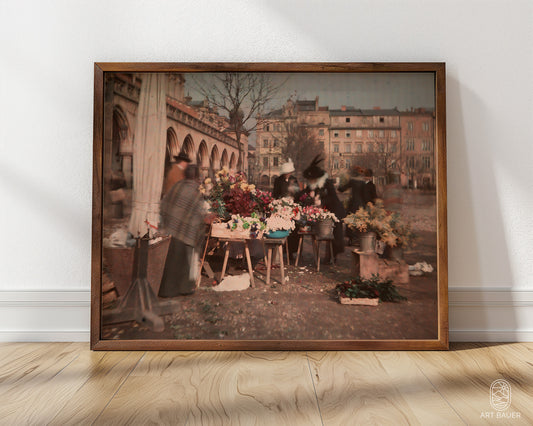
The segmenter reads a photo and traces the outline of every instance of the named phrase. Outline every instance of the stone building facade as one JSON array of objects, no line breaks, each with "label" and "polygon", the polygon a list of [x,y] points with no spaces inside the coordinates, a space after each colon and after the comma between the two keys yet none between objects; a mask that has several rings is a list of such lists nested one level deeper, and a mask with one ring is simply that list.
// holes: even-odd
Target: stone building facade
[{"label": "stone building facade", "polygon": [[358,109],[348,106],[343,106],[339,109],[331,109],[326,106],[319,106],[318,97],[313,101],[300,100],[296,101],[290,100],[280,109],[273,111],[258,118],[257,137],[256,145],[259,182],[263,187],[268,187],[279,174],[281,165],[285,160],[282,147],[291,125],[304,125],[311,133],[323,149],[325,160],[324,167],[330,176],[338,178],[349,173],[350,169],[356,166],[372,169],[375,182],[379,185],[385,185],[392,176],[397,175],[404,187],[421,188],[435,188],[435,160],[434,111],[422,109],[403,111],[396,109]]}]

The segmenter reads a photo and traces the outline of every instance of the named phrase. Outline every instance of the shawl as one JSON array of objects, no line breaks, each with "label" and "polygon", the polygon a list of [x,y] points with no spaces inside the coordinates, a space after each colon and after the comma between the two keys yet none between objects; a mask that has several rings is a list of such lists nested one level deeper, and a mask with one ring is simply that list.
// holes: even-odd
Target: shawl
[{"label": "shawl", "polygon": [[164,197],[161,202],[161,223],[163,228],[175,238],[190,246],[195,247],[200,243],[204,235],[204,220],[203,197],[199,190],[199,185],[196,181],[185,179],[175,184]]}]

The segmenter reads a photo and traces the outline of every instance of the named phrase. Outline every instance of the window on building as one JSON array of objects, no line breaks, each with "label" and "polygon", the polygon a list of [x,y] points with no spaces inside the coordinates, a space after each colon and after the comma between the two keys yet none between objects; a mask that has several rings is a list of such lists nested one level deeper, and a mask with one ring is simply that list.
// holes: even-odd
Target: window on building
[{"label": "window on building", "polygon": [[430,141],[428,140],[423,140],[422,145],[422,151],[430,151],[431,149]]},{"label": "window on building", "polygon": [[339,132],[334,132],[334,137],[338,137],[339,136]]},{"label": "window on building", "polygon": [[346,117],[345,121],[346,119],[346,123],[349,123],[350,121],[350,117]]},{"label": "window on building", "polygon": [[324,129],[319,129],[319,134],[320,136],[324,136]]},{"label": "window on building", "polygon": [[269,147],[269,143],[268,139],[263,139],[263,146],[264,148],[268,148]]},{"label": "window on building", "polygon": [[407,125],[408,130],[411,131],[413,130],[413,122],[408,122]]},{"label": "window on building", "polygon": [[383,153],[385,151],[385,147],[383,143],[380,143],[378,147],[380,153]]},{"label": "window on building", "polygon": [[276,125],[275,127],[277,132],[280,132],[281,130],[281,126],[280,124],[276,124]]},{"label": "window on building", "polygon": [[356,152],[358,153],[362,153],[362,144],[357,144],[356,147]]},{"label": "window on building", "polygon": [[379,117],[379,121],[380,123],[384,123],[384,117]]},{"label": "window on building", "polygon": [[367,152],[374,152],[373,145],[374,144],[370,143],[367,146]]},{"label": "window on building", "polygon": [[264,131],[269,131],[270,129],[270,128],[269,124],[265,124],[263,127],[264,129]]},{"label": "window on building", "polygon": [[279,165],[279,159],[276,155],[274,158],[273,156],[273,165],[274,167],[278,167]]},{"label": "window on building", "polygon": [[350,159],[346,159],[345,164],[346,169],[351,169],[351,161]]},{"label": "window on building", "polygon": [[369,130],[368,132],[368,136],[371,137],[375,136],[374,135],[374,134],[373,130]]},{"label": "window on building", "polygon": [[339,162],[336,158],[333,162],[333,168],[334,170],[338,170],[339,168]]},{"label": "window on building", "polygon": [[334,147],[334,151],[335,153],[339,153],[339,144],[334,144],[333,147]]},{"label": "window on building", "polygon": [[351,132],[347,131],[345,134],[346,137],[349,138],[351,137]]},{"label": "window on building", "polygon": [[431,157],[429,156],[424,156],[422,160],[423,162],[423,166],[425,169],[429,169],[431,166]]},{"label": "window on building", "polygon": [[263,160],[263,167],[268,168],[269,166],[269,159],[268,157],[264,157]]},{"label": "window on building", "polygon": [[397,152],[397,144],[395,143],[393,144],[391,144],[390,147],[390,152],[395,153]]},{"label": "window on building", "polygon": [[274,143],[273,146],[275,147],[279,147],[279,141],[278,139],[274,139]]},{"label": "window on building", "polygon": [[392,138],[396,138],[396,130],[391,130],[391,133],[390,134]]},{"label": "window on building", "polygon": [[429,131],[429,123],[425,122],[423,123],[422,124],[423,131],[427,131],[425,132]]},{"label": "window on building", "polygon": [[407,166],[410,168],[414,168],[415,166],[415,158],[412,156],[411,156],[407,158]]},{"label": "window on building", "polygon": [[319,146],[321,150],[324,150],[324,141],[322,140],[319,141]]},{"label": "window on building", "polygon": [[408,139],[406,142],[406,151],[414,151],[415,149],[415,143],[413,139]]},{"label": "window on building", "polygon": [[351,144],[345,144],[344,148],[344,152],[347,153],[351,153]]},{"label": "window on building", "polygon": [[361,130],[357,130],[356,132],[356,136],[359,137],[363,136],[362,135],[362,131]]},{"label": "window on building", "polygon": [[383,130],[380,130],[379,133],[379,137],[382,138],[383,138],[385,134]]}]

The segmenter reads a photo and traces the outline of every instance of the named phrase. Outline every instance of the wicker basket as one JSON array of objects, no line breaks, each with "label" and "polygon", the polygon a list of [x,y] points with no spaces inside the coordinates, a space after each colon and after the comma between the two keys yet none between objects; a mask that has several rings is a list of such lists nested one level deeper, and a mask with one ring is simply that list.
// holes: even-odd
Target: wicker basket
[{"label": "wicker basket", "polygon": [[[124,296],[131,284],[133,278],[134,254],[135,248],[131,247],[103,247],[103,253],[110,277],[114,283],[120,297]],[[160,241],[149,245],[148,250],[148,261],[147,278],[155,294],[158,294],[171,237],[167,236]]]}]

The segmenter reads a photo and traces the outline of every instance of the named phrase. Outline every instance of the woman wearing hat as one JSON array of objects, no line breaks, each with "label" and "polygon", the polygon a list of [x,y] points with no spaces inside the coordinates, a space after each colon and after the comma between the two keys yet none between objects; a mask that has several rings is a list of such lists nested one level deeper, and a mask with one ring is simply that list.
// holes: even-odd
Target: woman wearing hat
[{"label": "woman wearing hat", "polygon": [[177,156],[174,156],[175,161],[171,164],[163,184],[162,197],[167,194],[172,187],[178,182],[184,179],[186,169],[191,160],[185,152],[181,151]]},{"label": "woman wearing hat", "polygon": [[[342,219],[346,216],[346,212],[342,203],[338,197],[332,180],[324,170],[319,167],[319,163],[323,161],[318,154],[314,159],[309,167],[305,169],[303,175],[307,180],[307,186],[303,191],[316,200],[317,204],[335,214],[339,221],[335,223],[333,234],[334,238],[333,245],[333,258],[336,262],[336,256],[344,251],[344,236]],[[326,258],[326,263],[331,260],[329,251]]]},{"label": "woman wearing hat", "polygon": [[294,197],[299,190],[299,186],[297,180],[292,174],[295,170],[293,162],[289,159],[286,163],[282,164],[281,169],[281,175],[275,179],[274,184],[272,195],[275,199],[286,197]]}]

